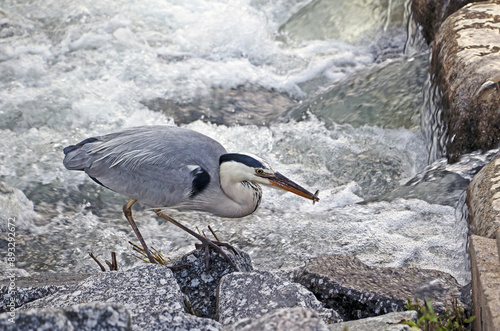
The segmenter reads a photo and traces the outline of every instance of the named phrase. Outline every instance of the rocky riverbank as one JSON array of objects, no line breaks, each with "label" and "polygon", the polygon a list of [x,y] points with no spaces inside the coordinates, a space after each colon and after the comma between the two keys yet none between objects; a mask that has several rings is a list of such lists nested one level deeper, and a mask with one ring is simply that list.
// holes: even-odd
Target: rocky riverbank
[{"label": "rocky riverbank", "polygon": [[[409,298],[432,299],[437,311],[442,311],[445,303],[457,298],[462,305],[467,306],[468,289],[460,286],[451,276],[441,272],[414,268],[403,269],[368,267],[355,258],[337,255],[316,257],[305,266],[291,273],[254,271],[249,256],[241,251],[231,257],[240,271],[236,273],[227,262],[216,253],[212,253],[210,269],[206,271],[204,257],[200,250],[180,258],[174,265],[183,267],[173,271],[164,266],[147,264],[124,271],[111,271],[79,276],[83,280],[74,280],[75,276],[67,275],[59,279],[40,283],[38,279],[18,279],[17,283],[23,285],[9,290],[8,281],[4,281],[0,290],[3,295],[2,313],[0,319],[1,328],[7,330],[31,329],[76,330],[260,330],[341,330],[346,326],[354,328],[364,324],[368,329],[382,329],[390,324],[396,330],[409,329],[400,322],[416,319],[416,311],[404,312],[404,305]],[[9,304],[13,300],[17,308],[14,314],[10,312]]]},{"label": "rocky riverbank", "polygon": [[[446,2],[431,0],[411,0],[411,6],[413,17],[420,26],[423,36],[432,49],[430,68],[432,97],[423,115],[423,123],[434,123],[439,129],[433,131],[431,139],[434,155],[447,157],[450,162],[454,162],[465,153],[480,150],[485,151],[498,147],[500,141],[499,82],[500,73],[499,56],[500,42],[498,38],[498,32],[500,28],[500,5],[498,1],[460,1]],[[482,169],[474,178],[467,190],[467,203],[471,233],[470,252],[472,275],[473,309],[476,318],[474,324],[475,330],[497,330],[500,323],[499,307],[500,287],[500,262],[498,256],[500,244],[500,219],[498,213],[498,199],[500,172],[500,159],[496,158]]]}]

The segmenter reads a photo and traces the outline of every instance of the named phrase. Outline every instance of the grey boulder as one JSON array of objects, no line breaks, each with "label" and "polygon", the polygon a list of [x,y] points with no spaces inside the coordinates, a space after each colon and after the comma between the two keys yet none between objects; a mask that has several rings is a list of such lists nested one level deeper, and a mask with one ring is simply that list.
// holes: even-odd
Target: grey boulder
[{"label": "grey boulder", "polygon": [[[173,265],[176,266],[184,266],[178,270],[174,270],[173,273],[182,292],[189,298],[190,304],[189,310],[197,316],[211,318],[215,318],[216,312],[216,293],[219,282],[223,276],[234,271],[229,262],[218,253],[211,251],[209,262],[209,269],[206,268],[204,250],[196,250],[184,256]],[[249,254],[239,250],[235,250],[239,253],[226,252],[240,271],[252,271],[252,266]]]},{"label": "grey boulder", "polygon": [[122,305],[115,303],[87,303],[70,307],[60,308],[32,309],[31,310],[17,311],[12,319],[9,313],[0,314],[0,329],[8,331],[11,330],[52,330],[56,331],[89,330],[107,330],[112,331],[131,330],[131,321],[129,311]]},{"label": "grey boulder", "polygon": [[280,278],[268,272],[258,271],[259,272],[237,273],[228,274],[222,278],[218,288],[217,313],[217,318],[221,324],[226,325],[234,323],[245,318],[257,318],[276,309],[283,308],[303,307],[308,308],[314,311],[326,321],[331,323],[340,321],[339,315],[334,311],[330,309],[325,309],[312,293],[300,284],[285,282]]},{"label": "grey boulder", "polygon": [[70,290],[61,291],[29,303],[20,308],[24,310],[32,308],[54,308],[67,307],[83,303],[95,303],[99,302],[118,303],[124,306],[130,313],[133,327],[139,329],[147,327],[156,316],[166,308],[175,313],[183,313],[185,308],[184,297],[170,269],[164,266],[148,264],[128,270],[95,274],[86,279]]},{"label": "grey boulder", "polygon": [[339,255],[323,255],[313,259],[301,270],[296,273],[295,281],[303,285],[315,294],[328,308],[332,308],[338,311],[344,320],[350,320],[376,316],[392,312],[403,311],[408,299],[416,298],[420,300],[430,299],[436,312],[444,312],[445,301],[450,303],[455,297],[464,308],[469,308],[461,299],[461,287],[451,275],[439,271],[414,268],[397,268],[368,266],[355,257]]},{"label": "grey boulder", "polygon": [[385,331],[411,331],[411,326],[401,323],[408,321],[417,322],[417,311],[406,311],[404,312],[394,312],[379,316],[334,324],[330,326],[330,331],[343,331],[347,330],[366,331],[378,331],[376,330]]},{"label": "grey boulder", "polygon": [[318,314],[308,309],[301,307],[296,307],[292,308],[282,308],[266,314],[256,319],[245,318],[232,325],[227,326],[222,329],[224,331],[329,331],[328,326]]}]

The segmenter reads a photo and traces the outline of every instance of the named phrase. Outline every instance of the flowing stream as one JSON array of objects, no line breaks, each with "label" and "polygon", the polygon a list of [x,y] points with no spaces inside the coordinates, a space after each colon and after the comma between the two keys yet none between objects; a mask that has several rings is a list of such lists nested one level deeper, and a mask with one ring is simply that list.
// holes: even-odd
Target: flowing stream
[{"label": "flowing stream", "polygon": [[[428,166],[428,153],[420,120],[428,54],[419,49],[404,52],[406,38],[405,7],[404,1],[212,0],[118,0],[114,1],[4,0],[0,5],[0,181],[17,192],[0,213],[0,248],[6,248],[7,218],[16,217],[16,270],[21,276],[38,272],[96,272],[97,265],[87,256],[90,251],[102,259],[117,251],[120,269],[143,263],[134,257],[127,241],[136,239],[120,209],[127,199],[95,184],[85,174],[64,169],[62,148],[90,137],[133,126],[158,124],[183,126],[203,133],[221,142],[229,152],[251,152],[269,160],[275,169],[312,191],[319,189],[321,201],[314,205],[297,195],[266,189],[259,211],[243,219],[222,219],[202,213],[169,211],[170,215],[190,227],[205,230],[210,224],[220,237],[249,253],[256,269],[291,269],[320,254],[353,254],[369,265],[431,268],[451,273],[462,285],[470,281],[467,251],[467,227],[459,202],[465,183],[492,154],[470,154],[453,167],[440,158]],[[193,249],[195,239],[154,216],[152,211],[134,206],[135,218],[147,242],[172,259]]]}]

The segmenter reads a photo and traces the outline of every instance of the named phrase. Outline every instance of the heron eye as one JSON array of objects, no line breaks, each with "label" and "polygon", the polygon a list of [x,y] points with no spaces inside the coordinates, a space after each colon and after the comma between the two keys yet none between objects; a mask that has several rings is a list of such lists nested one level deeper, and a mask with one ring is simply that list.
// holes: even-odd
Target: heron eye
[{"label": "heron eye", "polygon": [[261,175],[263,175],[265,173],[263,169],[256,169],[256,174]]}]

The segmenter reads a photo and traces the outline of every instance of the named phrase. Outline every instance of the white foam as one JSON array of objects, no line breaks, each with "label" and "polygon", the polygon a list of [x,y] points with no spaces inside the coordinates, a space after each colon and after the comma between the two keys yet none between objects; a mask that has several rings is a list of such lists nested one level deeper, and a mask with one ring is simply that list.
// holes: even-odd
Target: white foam
[{"label": "white foam", "polygon": [[[1,59],[15,59],[27,54],[43,56],[51,73],[44,81],[51,81],[56,77],[65,76],[70,79],[73,70],[84,67],[87,72],[80,78],[115,77],[122,81],[133,81],[135,85],[132,89],[143,93],[144,98],[164,96],[178,100],[186,100],[208,93],[213,86],[229,88],[245,84],[254,84],[284,92],[296,97],[305,96],[298,85],[319,75],[335,81],[369,64],[374,60],[367,47],[356,47],[336,41],[312,41],[299,45],[286,45],[276,39],[278,25],[273,15],[253,7],[250,1],[241,0],[232,2],[191,0],[182,2],[172,1],[139,2],[120,1],[110,4],[86,3],[88,7],[61,2],[61,7],[40,8],[36,16],[59,24],[59,29],[66,29],[63,35],[56,37],[39,31],[36,39],[19,38],[12,45],[0,44]],[[23,59],[20,69],[30,63],[29,59]],[[79,25],[72,24],[77,17],[81,19]],[[59,68],[60,61],[65,63]]]},{"label": "white foam", "polygon": [[[33,222],[36,217],[33,203],[18,189],[9,187],[2,182],[0,182],[0,221],[1,219],[0,229],[4,232],[10,232],[15,236],[17,230],[26,230],[33,226]],[[13,238],[15,242],[15,237],[13,237]]]},{"label": "white foam", "polygon": [[[304,96],[301,84],[310,80],[336,80],[369,65],[373,60],[369,49],[332,40],[287,44],[276,38],[278,27],[306,1],[237,0],[233,1],[171,0],[97,2],[90,0],[74,1],[61,0],[46,2],[33,2],[28,6],[7,3],[2,9],[17,28],[15,36],[0,40],[0,172],[9,186],[28,192],[41,191],[44,195],[39,202],[54,204],[49,213],[57,213],[47,223],[29,231],[40,236],[50,236],[59,246],[45,246],[39,251],[41,261],[53,261],[54,256],[64,256],[75,272],[93,270],[85,258],[88,250],[106,255],[112,250],[119,252],[124,265],[138,264],[124,253],[133,234],[120,212],[125,198],[106,192],[81,173],[68,171],[62,166],[63,148],[89,137],[109,133],[129,126],[158,124],[173,125],[172,120],[159,113],[148,110],[141,102],[156,98],[187,100],[208,93],[212,87],[232,88],[244,84],[255,84],[299,97]],[[399,266],[411,264],[448,270],[462,281],[466,279],[461,233],[452,233],[452,227],[467,228],[462,224],[456,225],[451,208],[430,205],[420,201],[403,201],[359,206],[361,185],[353,181],[350,171],[371,162],[394,162],[386,172],[389,184],[410,178],[424,165],[425,152],[421,134],[406,130],[385,130],[371,127],[353,128],[347,125],[327,129],[321,122],[312,117],[306,121],[277,124],[266,127],[242,126],[226,127],[197,121],[186,126],[215,138],[230,151],[254,153],[270,161],[275,169],[310,190],[320,189],[320,201],[313,206],[311,201],[287,193],[265,189],[261,209],[255,214],[241,220],[223,220],[199,213],[172,213],[191,226],[212,224],[222,236],[248,250],[259,267],[278,268],[281,261],[289,266],[321,253],[353,254],[372,264]],[[160,250],[177,254],[190,250],[195,240],[144,212],[137,213],[143,234]],[[63,205],[70,198],[77,199],[76,206]],[[98,208],[106,217],[89,211],[90,207]],[[59,247],[74,247],[71,253]]]}]

